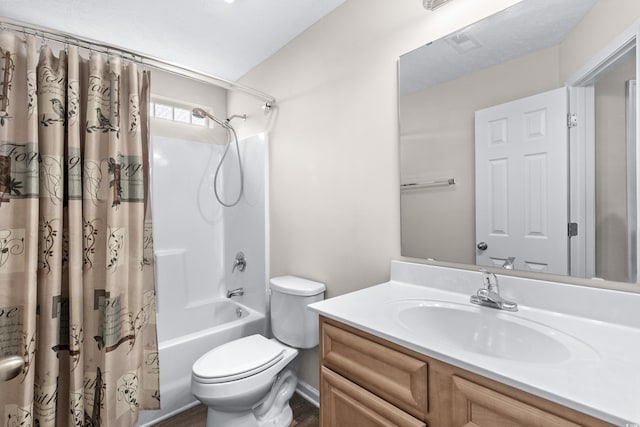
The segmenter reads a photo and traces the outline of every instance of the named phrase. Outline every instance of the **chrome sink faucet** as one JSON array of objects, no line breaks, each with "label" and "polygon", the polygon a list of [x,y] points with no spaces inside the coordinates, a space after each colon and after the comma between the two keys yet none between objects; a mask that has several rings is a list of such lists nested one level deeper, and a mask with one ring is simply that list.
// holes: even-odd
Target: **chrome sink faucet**
[{"label": "chrome sink faucet", "polygon": [[502,266],[502,268],[510,270],[512,270],[514,269],[514,265],[515,257],[508,257],[504,262]]},{"label": "chrome sink faucet", "polygon": [[483,287],[479,289],[476,294],[470,297],[470,302],[474,304],[490,307],[502,310],[510,311],[514,312],[518,310],[518,307],[516,303],[505,299],[500,296],[499,291],[498,279],[494,273],[483,269],[481,270],[483,282]]}]

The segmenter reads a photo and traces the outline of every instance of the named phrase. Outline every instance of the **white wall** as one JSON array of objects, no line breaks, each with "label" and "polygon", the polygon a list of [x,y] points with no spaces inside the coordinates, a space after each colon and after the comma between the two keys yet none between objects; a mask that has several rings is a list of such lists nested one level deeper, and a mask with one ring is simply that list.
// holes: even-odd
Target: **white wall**
[{"label": "white wall", "polygon": [[[239,129],[245,134],[252,134],[267,128],[270,132],[270,180],[271,276],[295,274],[325,283],[329,297],[345,293],[388,280],[390,260],[400,258],[400,224],[398,156],[397,61],[400,55],[515,3],[515,0],[457,0],[433,12],[426,11],[419,0],[349,0],[244,77],[241,82],[277,97],[277,109],[269,116],[264,116],[256,99],[239,94],[230,94],[228,108],[245,112],[251,117]],[[318,357],[315,349],[302,352],[300,374],[302,381],[318,387]]]},{"label": "white wall", "polygon": [[612,39],[635,23],[640,17],[640,2],[636,0],[599,0],[580,23],[562,43],[560,53],[562,59],[560,76],[563,82],[572,76],[591,58],[610,43]]}]

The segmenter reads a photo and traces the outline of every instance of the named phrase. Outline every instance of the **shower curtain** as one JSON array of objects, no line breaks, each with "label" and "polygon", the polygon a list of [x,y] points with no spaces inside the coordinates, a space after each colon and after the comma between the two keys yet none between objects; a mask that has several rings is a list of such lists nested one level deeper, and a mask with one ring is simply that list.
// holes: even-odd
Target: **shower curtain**
[{"label": "shower curtain", "polygon": [[99,426],[133,426],[141,409],[159,409],[159,377],[148,171],[148,137],[149,73],[138,72],[135,64],[125,64],[121,58],[92,53],[89,59],[82,58],[76,47],[67,47],[56,56],[47,45],[37,49],[35,39],[4,31],[0,32],[0,262],[0,356],[19,354],[26,363],[19,376],[0,385],[0,419],[5,426]]}]

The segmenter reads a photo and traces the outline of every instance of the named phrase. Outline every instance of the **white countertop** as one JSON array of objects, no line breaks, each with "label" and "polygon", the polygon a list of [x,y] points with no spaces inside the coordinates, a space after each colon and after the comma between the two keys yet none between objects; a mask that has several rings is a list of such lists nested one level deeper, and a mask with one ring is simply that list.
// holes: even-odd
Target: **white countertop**
[{"label": "white countertop", "polygon": [[[523,390],[620,426],[640,426],[640,318],[640,295],[536,280],[499,276],[502,295],[519,303],[519,312],[513,313],[482,307],[489,315],[514,316],[548,326],[571,336],[581,347],[580,355],[561,362],[546,363],[514,361],[474,353],[438,340],[426,339],[430,325],[425,325],[425,330],[411,330],[401,325],[391,305],[397,301],[408,300],[427,300],[469,305],[469,296],[480,287],[480,273],[476,272],[393,261],[391,281],[309,305],[311,309],[323,315],[421,353]],[[584,316],[591,304],[595,304],[592,316]],[[603,309],[600,304],[604,301],[608,306]],[[563,304],[568,310],[559,311]],[[440,329],[448,325],[438,325]],[[425,285],[431,281],[433,286]]]}]

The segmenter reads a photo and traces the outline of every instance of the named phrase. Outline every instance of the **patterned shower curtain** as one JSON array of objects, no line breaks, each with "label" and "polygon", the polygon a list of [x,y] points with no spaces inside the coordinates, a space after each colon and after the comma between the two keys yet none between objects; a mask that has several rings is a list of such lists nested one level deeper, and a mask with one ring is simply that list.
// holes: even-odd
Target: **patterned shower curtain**
[{"label": "patterned shower curtain", "polygon": [[81,58],[76,47],[68,47],[56,56],[47,45],[37,49],[33,36],[24,38],[9,31],[1,31],[0,42],[0,355],[21,355],[26,363],[19,377],[0,384],[0,419],[4,426],[133,426],[141,409],[159,409],[159,377],[148,171],[148,140],[149,73],[137,71],[136,64],[124,64],[121,58],[92,53],[89,59]]}]

